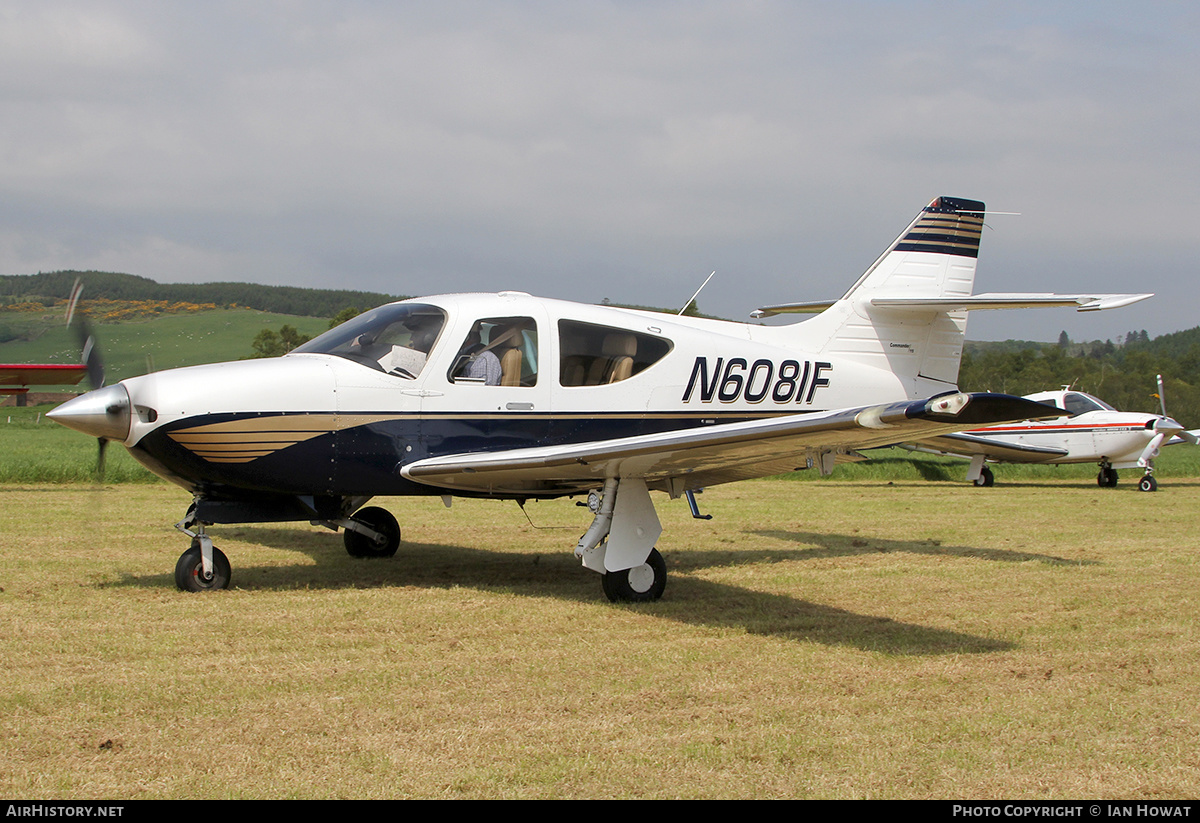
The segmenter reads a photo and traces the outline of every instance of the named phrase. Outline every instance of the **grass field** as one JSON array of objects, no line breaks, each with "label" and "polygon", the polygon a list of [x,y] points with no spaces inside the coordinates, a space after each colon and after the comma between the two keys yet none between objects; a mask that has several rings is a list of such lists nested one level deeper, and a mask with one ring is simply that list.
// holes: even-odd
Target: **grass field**
[{"label": "grass field", "polygon": [[681,501],[660,504],[671,583],[654,605],[614,606],[603,599],[597,576],[580,568],[569,551],[587,525],[583,512],[566,501],[528,505],[535,529],[512,503],[384,499],[405,527],[405,544],[393,560],[356,561],[345,556],[339,535],[301,524],[224,527],[214,533],[235,567],[231,591],[186,596],[173,587],[172,566],[187,540],[170,528],[188,501],[185,493],[163,483],[0,485],[0,796],[15,798],[1185,798],[1200,795],[1200,655],[1197,648],[1200,539],[1192,529],[1200,501],[1200,480],[1177,476],[1147,495],[1128,483],[1101,490],[1089,471],[1080,479],[1017,479],[990,489],[902,478],[804,483],[757,481],[710,489],[701,498],[713,521],[692,521]]}]

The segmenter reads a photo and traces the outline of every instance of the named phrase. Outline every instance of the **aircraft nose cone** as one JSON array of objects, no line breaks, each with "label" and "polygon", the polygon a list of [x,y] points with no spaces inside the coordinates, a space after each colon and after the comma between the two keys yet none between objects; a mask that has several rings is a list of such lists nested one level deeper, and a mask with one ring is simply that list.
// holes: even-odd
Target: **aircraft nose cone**
[{"label": "aircraft nose cone", "polygon": [[1163,417],[1158,420],[1155,425],[1156,432],[1173,433],[1178,433],[1185,430],[1183,426],[1174,419],[1167,417]]},{"label": "aircraft nose cone", "polygon": [[56,422],[94,437],[125,441],[129,435],[131,420],[131,402],[127,391],[123,385],[117,384],[92,391],[68,401],[46,414]]}]

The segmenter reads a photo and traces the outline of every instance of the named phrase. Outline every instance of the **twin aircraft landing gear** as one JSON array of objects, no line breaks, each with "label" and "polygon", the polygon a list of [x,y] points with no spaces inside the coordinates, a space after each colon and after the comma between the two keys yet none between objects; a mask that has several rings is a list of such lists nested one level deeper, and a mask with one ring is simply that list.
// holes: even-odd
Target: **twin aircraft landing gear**
[{"label": "twin aircraft landing gear", "polygon": [[[1100,463],[1100,471],[1097,476],[1097,484],[1102,487],[1115,487],[1119,481],[1117,471],[1107,460]],[[1147,492],[1153,492],[1157,490],[1157,482],[1153,475],[1153,466],[1147,462],[1144,474],[1137,484],[1140,491]]]}]

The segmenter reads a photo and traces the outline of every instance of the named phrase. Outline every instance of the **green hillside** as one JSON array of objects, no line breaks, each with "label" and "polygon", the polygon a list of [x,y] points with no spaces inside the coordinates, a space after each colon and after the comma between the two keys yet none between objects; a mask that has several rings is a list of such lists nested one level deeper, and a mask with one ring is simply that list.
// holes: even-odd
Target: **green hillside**
[{"label": "green hillside", "polygon": [[121,273],[62,271],[28,275],[0,275],[0,306],[28,301],[50,304],[69,297],[77,280],[82,284],[84,298],[129,301],[157,301],[211,303],[223,308],[237,306],[296,316],[330,317],[344,307],[355,306],[363,310],[403,298],[397,295],[352,290],[303,288],[287,286],[272,286],[249,283],[185,283],[165,284],[143,277]]},{"label": "green hillside", "polygon": [[[98,324],[95,330],[105,366],[107,383],[111,383],[152,370],[247,358],[253,355],[252,341],[263,328],[278,329],[286,323],[309,337],[320,334],[329,327],[329,318],[295,316],[245,309],[218,309],[160,316],[152,319],[130,322]],[[0,324],[17,325],[26,331],[36,324],[34,339],[15,339],[0,344],[0,363],[77,363],[80,358],[78,343],[73,334],[62,322],[61,312],[46,313],[33,320],[13,312],[0,312]]]}]

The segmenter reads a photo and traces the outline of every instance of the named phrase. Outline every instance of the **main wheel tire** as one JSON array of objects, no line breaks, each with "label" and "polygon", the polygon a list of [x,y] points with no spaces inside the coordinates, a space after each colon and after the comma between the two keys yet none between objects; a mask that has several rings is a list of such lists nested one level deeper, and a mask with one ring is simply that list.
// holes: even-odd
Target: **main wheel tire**
[{"label": "main wheel tire", "polygon": [[1111,488],[1118,484],[1118,471],[1110,467],[1102,469],[1098,475],[1097,480],[1099,486]]},{"label": "main wheel tire", "polygon": [[613,602],[649,602],[657,600],[661,597],[665,588],[667,575],[665,562],[657,549],[652,549],[644,564],[629,569],[605,573],[602,577],[602,588],[608,599]]},{"label": "main wheel tire", "polygon": [[231,566],[224,552],[213,546],[213,575],[206,579],[203,573],[201,549],[197,541],[192,546],[180,556],[175,569],[175,581],[178,588],[183,591],[196,592],[220,590],[228,587],[231,579]]},{"label": "main wheel tire", "polygon": [[1155,478],[1151,475],[1145,475],[1139,482],[1139,488],[1141,491],[1150,492],[1156,491],[1157,485]]},{"label": "main wheel tire", "polygon": [[988,467],[984,466],[981,470],[980,476],[974,481],[974,485],[980,487],[992,487],[994,484],[994,474]]},{"label": "main wheel tire", "polygon": [[381,558],[394,556],[401,541],[401,531],[398,523],[391,513],[381,507],[366,507],[354,514],[352,519],[378,532],[383,536],[381,541],[377,541],[350,529],[345,529],[343,538],[346,551],[353,557]]}]

